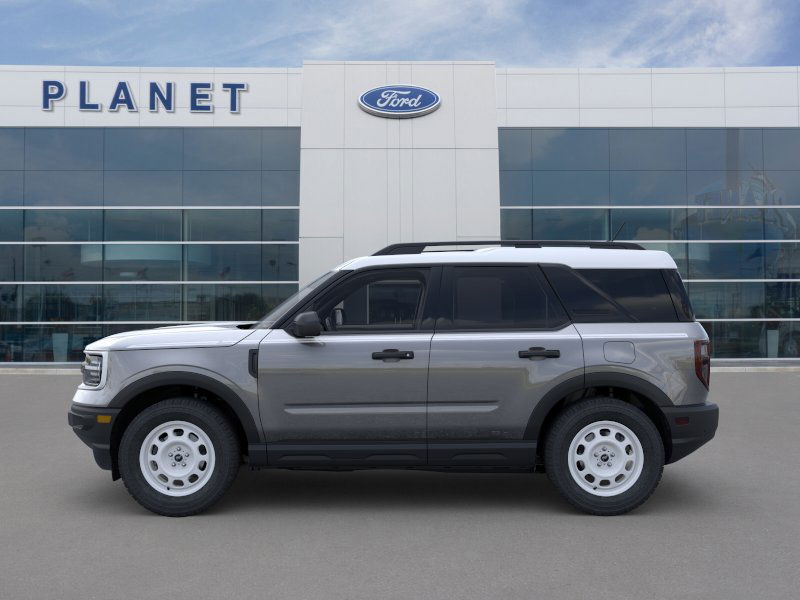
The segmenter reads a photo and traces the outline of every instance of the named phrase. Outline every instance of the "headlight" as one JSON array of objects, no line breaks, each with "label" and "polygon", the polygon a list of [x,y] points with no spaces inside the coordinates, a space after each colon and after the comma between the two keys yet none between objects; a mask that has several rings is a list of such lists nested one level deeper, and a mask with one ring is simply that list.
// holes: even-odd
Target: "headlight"
[{"label": "headlight", "polygon": [[96,354],[85,354],[85,359],[81,367],[82,376],[84,385],[95,387],[99,386],[102,380],[103,360],[103,356]]}]

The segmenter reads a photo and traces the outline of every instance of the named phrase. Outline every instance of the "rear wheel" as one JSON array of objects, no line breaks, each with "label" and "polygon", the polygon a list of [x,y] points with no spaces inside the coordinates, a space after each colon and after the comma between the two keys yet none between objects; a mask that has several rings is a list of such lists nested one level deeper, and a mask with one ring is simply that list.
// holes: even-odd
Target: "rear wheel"
[{"label": "rear wheel", "polygon": [[548,476],[559,491],[572,505],[588,513],[598,515],[612,515],[625,513],[639,506],[653,493],[661,478],[664,462],[664,450],[661,436],[652,421],[640,409],[619,400],[608,398],[594,398],[581,401],[564,409],[556,418],[548,433],[545,449],[545,462]]},{"label": "rear wheel", "polygon": [[201,512],[216,502],[232,484],[240,466],[240,450],[236,434],[225,416],[212,405],[190,398],[175,398],[159,402],[147,408],[132,421],[123,434],[118,453],[119,470],[128,491],[142,506],[156,513],[168,516],[185,516]]}]

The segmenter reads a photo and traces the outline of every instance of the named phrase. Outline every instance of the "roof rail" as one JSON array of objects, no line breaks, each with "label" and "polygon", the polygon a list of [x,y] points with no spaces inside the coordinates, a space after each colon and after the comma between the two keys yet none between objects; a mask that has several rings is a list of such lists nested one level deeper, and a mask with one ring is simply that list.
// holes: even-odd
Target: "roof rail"
[{"label": "roof rail", "polygon": [[372,256],[406,254],[421,254],[429,247],[456,246],[493,246],[523,248],[566,247],[582,247],[604,249],[645,250],[641,245],[630,242],[569,241],[520,240],[463,241],[413,242],[392,244],[374,253]]}]

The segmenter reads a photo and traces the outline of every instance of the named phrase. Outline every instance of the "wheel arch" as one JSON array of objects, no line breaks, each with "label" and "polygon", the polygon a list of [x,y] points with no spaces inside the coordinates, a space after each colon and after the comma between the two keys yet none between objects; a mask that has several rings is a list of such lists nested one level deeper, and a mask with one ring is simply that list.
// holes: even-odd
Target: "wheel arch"
[{"label": "wheel arch", "polygon": [[660,406],[674,406],[668,396],[653,384],[639,377],[622,373],[592,373],[569,379],[556,386],[541,399],[533,409],[524,433],[524,439],[536,440],[538,459],[543,454],[547,432],[553,420],[564,407],[580,399],[599,396],[616,398],[633,405],[643,411],[654,424],[658,430],[664,446],[666,460],[668,463],[672,452],[672,441],[670,429],[666,418]]},{"label": "wheel arch", "polygon": [[248,447],[261,441],[255,419],[245,403],[238,394],[223,383],[206,375],[195,373],[170,372],[148,375],[130,384],[115,396],[108,407],[121,409],[112,426],[110,445],[112,465],[112,479],[119,479],[118,460],[118,449],[123,433],[132,420],[144,409],[164,399],[179,396],[188,396],[198,398],[210,403],[222,411],[228,418],[236,431],[243,454],[248,454]]}]

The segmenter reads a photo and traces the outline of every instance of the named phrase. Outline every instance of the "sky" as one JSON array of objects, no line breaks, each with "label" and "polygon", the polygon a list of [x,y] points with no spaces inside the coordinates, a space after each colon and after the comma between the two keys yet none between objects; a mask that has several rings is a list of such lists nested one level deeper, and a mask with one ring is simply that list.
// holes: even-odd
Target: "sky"
[{"label": "sky", "polygon": [[124,2],[108,0],[0,0],[0,64],[131,66],[300,67],[303,60],[495,60],[499,67],[600,67],[775,66],[800,64],[800,3],[796,0],[559,0],[548,1],[498,0],[348,0],[323,2],[318,0],[240,0],[232,3],[219,0],[139,0]]}]

